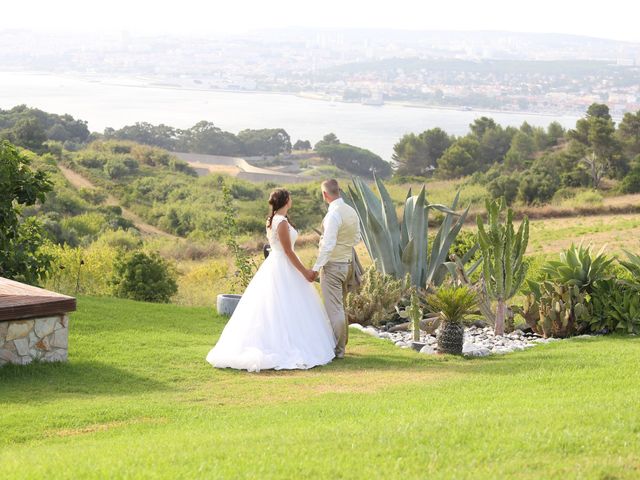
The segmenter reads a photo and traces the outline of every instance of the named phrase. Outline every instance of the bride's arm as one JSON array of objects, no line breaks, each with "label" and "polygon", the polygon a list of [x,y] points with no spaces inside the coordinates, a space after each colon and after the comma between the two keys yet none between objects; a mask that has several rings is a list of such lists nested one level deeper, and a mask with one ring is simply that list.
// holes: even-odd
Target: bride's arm
[{"label": "bride's arm", "polygon": [[296,269],[298,269],[303,276],[309,280],[308,275],[309,275],[308,270],[302,263],[292,248],[290,236],[289,225],[287,221],[281,221],[277,227],[277,231],[280,242],[287,256]]}]

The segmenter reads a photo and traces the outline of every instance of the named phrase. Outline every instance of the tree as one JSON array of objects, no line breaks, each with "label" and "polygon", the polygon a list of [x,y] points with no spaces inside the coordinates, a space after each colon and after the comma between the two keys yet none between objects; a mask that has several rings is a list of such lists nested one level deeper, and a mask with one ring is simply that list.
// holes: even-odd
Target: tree
[{"label": "tree", "polygon": [[443,154],[445,150],[451,146],[453,139],[445,132],[439,128],[433,128],[416,135],[412,133],[404,135],[394,146],[394,151],[392,158],[398,165],[398,175],[424,175],[435,168],[438,160]]},{"label": "tree", "polygon": [[340,143],[340,141],[337,136],[333,133],[328,133],[314,146],[314,150],[316,150],[320,147],[324,145],[336,145]]},{"label": "tree", "polygon": [[618,127],[617,135],[627,158],[633,158],[640,154],[640,110],[635,113],[626,112]]},{"label": "tree", "polygon": [[322,157],[327,159],[335,166],[355,175],[371,177],[375,174],[381,178],[385,178],[391,175],[391,165],[379,156],[368,150],[347,144],[339,143],[341,144],[330,144],[316,145],[315,151]]},{"label": "tree", "polygon": [[112,138],[123,140],[129,140],[148,145],[156,146],[170,150],[176,150],[178,146],[179,138],[182,132],[172,127],[163,124],[155,125],[145,122],[138,122],[133,125],[125,126],[118,130],[111,128],[104,129],[104,136],[108,139]]},{"label": "tree", "polygon": [[472,134],[475,135],[478,140],[482,139],[486,132],[497,128],[496,122],[492,119],[484,116],[477,119],[475,119],[473,123],[469,125]]},{"label": "tree", "polygon": [[180,150],[198,153],[217,155],[240,155],[244,153],[242,144],[234,134],[223,131],[212,123],[204,120],[197,123],[189,129],[180,132],[177,146]]},{"label": "tree", "polygon": [[15,124],[10,135],[15,144],[34,151],[38,151],[42,149],[43,144],[47,139],[45,132],[39,122],[36,118],[23,118]]},{"label": "tree", "polygon": [[511,128],[504,129],[498,125],[494,128],[486,129],[480,140],[480,163],[484,166],[489,166],[495,163],[502,163],[510,147],[515,130]]},{"label": "tree", "polygon": [[547,136],[549,140],[549,144],[552,146],[557,145],[563,138],[565,134],[565,130],[559,122],[554,121],[549,124],[547,128]]},{"label": "tree", "polygon": [[480,144],[474,137],[463,137],[457,141],[445,151],[438,161],[438,174],[444,178],[457,178],[468,175],[480,170],[480,163],[478,160]]},{"label": "tree", "polygon": [[612,120],[607,105],[593,103],[588,109],[586,117],[577,121],[575,130],[568,131],[570,138],[581,146],[583,150],[582,162],[587,168],[591,176],[593,187],[598,189],[602,179],[610,170],[621,175],[627,171],[627,165],[619,158],[619,145],[614,135],[615,131],[615,126]]},{"label": "tree", "polygon": [[[41,144],[48,139],[77,144],[85,143],[88,139],[90,134],[87,126],[87,122],[75,119],[68,114],[60,115],[48,113],[38,109],[30,108],[25,105],[19,105],[7,110],[0,109],[0,137],[8,138],[18,145],[27,148],[38,150]],[[26,126],[25,121],[34,122],[27,130],[35,129],[37,140],[35,145],[23,144],[24,139],[28,140],[34,136],[33,130],[24,132],[16,138],[14,134],[15,128],[22,129]]]},{"label": "tree", "polygon": [[283,153],[289,153],[291,150],[291,141],[287,132],[283,129],[246,129],[238,133],[237,139],[242,143],[244,151],[246,155],[255,156],[270,155],[274,156]]},{"label": "tree", "polygon": [[294,151],[295,150],[302,150],[306,151],[311,150],[311,144],[309,140],[304,140],[298,139],[293,146]]},{"label": "tree", "polygon": [[44,171],[32,171],[29,159],[19,153],[17,149],[7,141],[1,141],[0,146],[0,276],[30,283],[34,283],[45,275],[50,265],[51,258],[40,252],[39,248],[44,241],[43,228],[35,218],[23,220],[21,216],[21,207],[34,205],[37,201],[44,202],[46,193],[52,190],[52,185]]},{"label": "tree", "polygon": [[514,170],[523,167],[532,157],[536,150],[536,146],[533,137],[521,131],[515,133],[512,139],[510,147],[505,158],[505,165],[510,169]]}]

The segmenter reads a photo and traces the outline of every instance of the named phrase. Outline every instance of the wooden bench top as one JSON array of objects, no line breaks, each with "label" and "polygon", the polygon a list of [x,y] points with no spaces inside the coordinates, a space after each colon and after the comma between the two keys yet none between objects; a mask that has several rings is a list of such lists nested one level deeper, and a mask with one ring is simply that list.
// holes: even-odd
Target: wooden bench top
[{"label": "wooden bench top", "polygon": [[66,313],[76,310],[76,299],[71,297],[21,283],[0,277],[0,321],[43,317]]}]

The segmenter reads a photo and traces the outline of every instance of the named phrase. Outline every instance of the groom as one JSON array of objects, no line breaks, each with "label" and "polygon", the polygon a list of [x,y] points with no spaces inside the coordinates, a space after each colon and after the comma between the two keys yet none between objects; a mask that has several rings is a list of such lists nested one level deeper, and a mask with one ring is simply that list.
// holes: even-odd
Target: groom
[{"label": "groom", "polygon": [[345,203],[340,194],[340,188],[337,180],[331,179],[323,182],[321,186],[324,201],[329,204],[328,211],[323,220],[322,227],[323,234],[320,241],[318,259],[309,274],[309,278],[312,282],[320,273],[320,282],[325,306],[337,341],[335,352],[337,358],[344,358],[347,339],[347,322],[343,302],[347,279],[351,268],[353,247],[360,242],[360,227],[358,215],[354,209]]}]

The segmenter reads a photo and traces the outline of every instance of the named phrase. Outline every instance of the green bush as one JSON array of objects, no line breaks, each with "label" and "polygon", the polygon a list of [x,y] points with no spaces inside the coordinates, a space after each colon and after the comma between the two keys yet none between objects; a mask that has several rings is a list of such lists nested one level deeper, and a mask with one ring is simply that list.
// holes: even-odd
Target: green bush
[{"label": "green bush", "polygon": [[635,169],[627,175],[622,181],[620,185],[620,189],[621,193],[630,194],[636,193],[640,193],[640,170]]},{"label": "green bush", "polygon": [[168,303],[170,299],[177,291],[176,274],[172,267],[156,253],[146,253],[142,251],[138,251],[125,256],[120,260],[116,262],[112,283],[114,288],[114,294],[118,297],[150,302]]},{"label": "green bush", "polygon": [[517,175],[502,175],[492,180],[487,186],[487,188],[493,199],[504,197],[508,205],[511,205],[515,200],[518,194],[518,190],[520,185],[520,181]]},{"label": "green bush", "polygon": [[577,207],[585,205],[595,206],[596,205],[602,205],[604,199],[601,193],[591,190],[579,191],[573,198],[564,200],[561,205],[565,207]]},{"label": "green bush", "polygon": [[597,282],[594,286],[591,296],[591,312],[590,329],[595,332],[601,331],[634,334],[640,334],[640,296],[636,289],[616,279],[608,279]]}]

